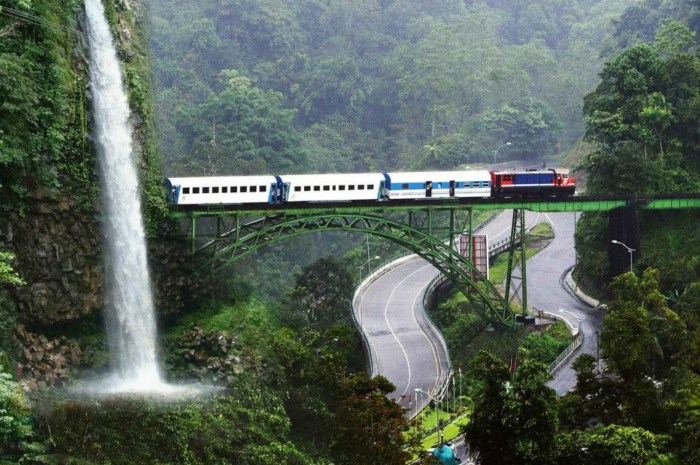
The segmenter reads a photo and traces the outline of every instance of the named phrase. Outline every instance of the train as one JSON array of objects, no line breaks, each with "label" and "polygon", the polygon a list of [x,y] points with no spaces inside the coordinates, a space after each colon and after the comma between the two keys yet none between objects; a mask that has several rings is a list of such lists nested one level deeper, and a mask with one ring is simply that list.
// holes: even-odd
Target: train
[{"label": "train", "polygon": [[279,205],[291,203],[354,202],[382,202],[460,198],[490,199],[571,197],[575,192],[575,181],[568,169],[552,168],[539,170],[490,171],[486,170],[360,173],[329,174],[189,177],[172,177],[165,180],[170,204],[181,206],[216,205]]}]

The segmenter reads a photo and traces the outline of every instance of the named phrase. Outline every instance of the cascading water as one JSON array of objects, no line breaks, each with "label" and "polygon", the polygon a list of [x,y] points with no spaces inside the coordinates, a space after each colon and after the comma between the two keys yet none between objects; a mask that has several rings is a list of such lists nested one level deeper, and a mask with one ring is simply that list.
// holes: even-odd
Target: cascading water
[{"label": "cascading water", "polygon": [[113,374],[104,388],[111,391],[160,391],[167,387],[161,377],[156,351],[156,330],[143,224],[141,213],[139,184],[132,153],[132,129],[129,119],[129,108],[122,81],[120,66],[101,0],[85,0],[85,6],[89,38],[90,80],[94,120],[94,138],[98,154],[101,177],[104,214],[103,226],[106,238],[106,271],[110,300],[106,310],[106,318]]}]

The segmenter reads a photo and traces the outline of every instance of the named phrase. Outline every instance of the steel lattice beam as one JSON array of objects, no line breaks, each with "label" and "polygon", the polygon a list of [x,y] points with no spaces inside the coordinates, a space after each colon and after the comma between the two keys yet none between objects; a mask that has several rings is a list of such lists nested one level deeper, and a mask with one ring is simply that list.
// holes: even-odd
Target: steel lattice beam
[{"label": "steel lattice beam", "polygon": [[[480,316],[499,325],[514,326],[515,316],[506,301],[495,288],[476,268],[449,245],[438,239],[411,226],[379,216],[366,214],[321,213],[313,215],[271,215],[243,224],[236,222],[238,226],[218,239],[210,242],[198,250],[209,254],[208,264],[212,273],[259,249],[294,236],[314,232],[337,230],[346,230],[377,235],[401,245],[420,256],[440,270],[466,296]],[[227,245],[221,246],[224,239]]]},{"label": "steel lattice beam", "polygon": [[505,292],[505,300],[510,303],[519,298],[521,302],[522,314],[527,316],[527,297],[526,274],[526,236],[525,209],[514,209],[513,211],[510,241],[511,246],[509,250]]}]

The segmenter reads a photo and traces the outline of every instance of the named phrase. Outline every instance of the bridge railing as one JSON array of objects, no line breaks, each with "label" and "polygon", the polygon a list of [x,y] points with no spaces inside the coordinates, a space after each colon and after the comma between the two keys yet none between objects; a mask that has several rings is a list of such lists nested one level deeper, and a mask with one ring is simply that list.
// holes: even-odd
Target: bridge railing
[{"label": "bridge railing", "polygon": [[569,355],[575,351],[583,342],[583,332],[579,331],[577,335],[574,338],[574,339],[565,350],[561,352],[557,358],[549,365],[549,371],[553,372],[560,366],[563,361],[567,359]]}]

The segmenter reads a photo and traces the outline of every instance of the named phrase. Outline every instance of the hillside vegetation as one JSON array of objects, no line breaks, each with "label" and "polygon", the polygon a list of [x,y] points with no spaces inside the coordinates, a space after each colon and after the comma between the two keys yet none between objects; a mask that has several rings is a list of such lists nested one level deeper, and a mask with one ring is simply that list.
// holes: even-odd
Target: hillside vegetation
[{"label": "hillside vegetation", "polygon": [[455,168],[460,165],[491,161],[494,150],[507,141],[512,144],[498,151],[499,160],[542,160],[569,148],[584,132],[581,117],[582,97],[594,88],[602,61],[600,50],[611,46],[611,23],[631,1],[589,0],[559,0],[555,2],[445,0],[433,2],[410,0],[315,1],[232,0],[223,3],[206,0],[191,4],[168,0],[151,0],[152,50],[156,83],[161,145],[169,174],[255,174],[280,171],[315,172]]}]

